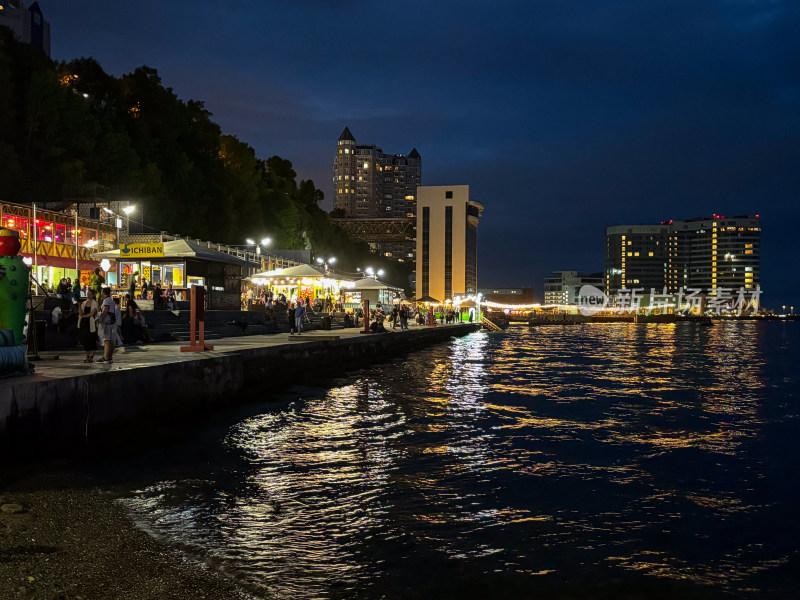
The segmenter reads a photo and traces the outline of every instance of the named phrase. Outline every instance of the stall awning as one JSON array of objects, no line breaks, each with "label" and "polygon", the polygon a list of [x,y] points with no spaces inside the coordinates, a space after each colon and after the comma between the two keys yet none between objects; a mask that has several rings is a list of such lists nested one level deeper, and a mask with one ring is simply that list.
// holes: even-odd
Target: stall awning
[{"label": "stall awning", "polygon": [[[164,242],[164,258],[160,257],[156,260],[161,260],[175,258],[194,258],[200,260],[240,265],[248,264],[245,261],[234,256],[184,239],[170,241]],[[95,253],[93,256],[99,259],[105,258],[114,259],[120,258],[119,248],[114,250]]]},{"label": "stall awning", "polygon": [[310,265],[303,264],[291,267],[258,273],[257,273],[245,279],[251,281],[271,279],[324,279],[345,280],[340,276],[321,271]]},{"label": "stall awning", "polygon": [[400,291],[402,288],[383,282],[371,277],[364,277],[354,283],[353,289],[358,290],[385,290]]},{"label": "stall awning", "polygon": [[[44,266],[69,269],[75,269],[75,259],[67,257],[58,257],[39,254],[35,261],[38,266]],[[78,259],[78,270],[93,270],[100,266],[99,258],[96,262],[92,260]],[[33,261],[34,257],[32,254],[20,253],[20,256],[27,257]]]}]

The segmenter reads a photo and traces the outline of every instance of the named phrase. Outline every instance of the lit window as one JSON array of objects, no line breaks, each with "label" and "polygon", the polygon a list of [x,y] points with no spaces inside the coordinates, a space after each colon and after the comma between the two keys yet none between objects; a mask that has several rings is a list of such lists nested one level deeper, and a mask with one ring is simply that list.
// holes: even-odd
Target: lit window
[{"label": "lit window", "polygon": [[368,169],[369,167],[369,163],[364,161],[363,166],[364,169]]},{"label": "lit window", "polygon": [[745,250],[745,254],[753,254],[753,250],[749,249],[750,250]]},{"label": "lit window", "polygon": [[651,257],[655,256],[654,255],[654,252],[650,251],[649,253],[648,251],[648,256]]},{"label": "lit window", "polygon": [[638,257],[640,254],[639,252],[635,252],[634,255],[634,256]]}]

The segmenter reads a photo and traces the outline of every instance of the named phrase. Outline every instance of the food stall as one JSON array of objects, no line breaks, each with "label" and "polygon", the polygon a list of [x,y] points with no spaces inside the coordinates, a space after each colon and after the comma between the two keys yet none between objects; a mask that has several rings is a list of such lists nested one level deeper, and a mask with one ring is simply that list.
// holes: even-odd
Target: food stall
[{"label": "food stall", "polygon": [[[150,244],[130,244],[114,250],[94,254],[98,259],[105,258],[116,261],[119,275],[119,284],[114,288],[117,293],[124,294],[129,288],[131,277],[135,277],[137,295],[141,292],[142,281],[147,280],[151,298],[153,289],[158,283],[164,291],[171,282],[178,301],[188,300],[192,284],[206,287],[208,309],[238,309],[240,301],[241,276],[246,262],[234,256],[184,239]],[[133,246],[147,251],[133,252]]]},{"label": "food stall", "polygon": [[299,298],[305,299],[320,300],[329,297],[335,302],[339,300],[343,292],[354,285],[352,281],[330,272],[326,272],[309,265],[298,265],[290,267],[255,274],[244,279],[252,285],[252,297],[259,298],[265,290],[271,290],[275,298],[282,294],[290,301]]},{"label": "food stall", "polygon": [[403,296],[403,292],[402,288],[380,281],[376,278],[370,277],[364,277],[354,283],[352,287],[345,291],[345,308],[356,308],[360,307],[363,300],[369,300],[371,306],[375,306],[379,302],[385,307],[390,306],[397,300],[398,302]]}]

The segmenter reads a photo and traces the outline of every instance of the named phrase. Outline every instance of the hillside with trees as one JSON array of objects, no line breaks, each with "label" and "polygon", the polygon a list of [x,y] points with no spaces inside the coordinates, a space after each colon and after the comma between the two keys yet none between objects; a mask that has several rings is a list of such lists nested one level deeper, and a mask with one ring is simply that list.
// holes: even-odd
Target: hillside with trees
[{"label": "hillside with trees", "polygon": [[407,288],[410,265],[401,265],[370,254],[366,245],[352,243],[319,205],[324,196],[311,180],[298,181],[291,162],[276,155],[265,160],[257,157],[254,149],[234,136],[223,133],[201,101],[181,99],[163,83],[156,69],[144,66],[118,78],[106,73],[92,57],[56,63],[36,48],[17,42],[8,30],[0,29],[0,200],[21,203],[60,201],[67,188],[89,184],[108,185],[114,198],[137,198],[149,227],[224,243],[241,244],[243,239],[269,234],[278,248],[311,248],[321,255],[336,255],[342,268],[349,270],[368,264],[386,269],[388,279]]}]

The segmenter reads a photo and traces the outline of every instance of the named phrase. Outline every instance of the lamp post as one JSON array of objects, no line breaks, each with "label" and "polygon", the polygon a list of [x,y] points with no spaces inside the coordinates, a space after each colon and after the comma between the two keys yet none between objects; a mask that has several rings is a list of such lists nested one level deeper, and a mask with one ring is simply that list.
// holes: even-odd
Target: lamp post
[{"label": "lamp post", "polygon": [[338,260],[334,257],[327,258],[317,257],[316,260],[317,264],[324,266],[326,273],[329,268]]},{"label": "lamp post", "polygon": [[256,246],[255,253],[256,259],[260,261],[261,257],[261,249],[268,247],[271,243],[271,238],[265,236],[257,242],[251,238],[246,238],[244,246]]}]

